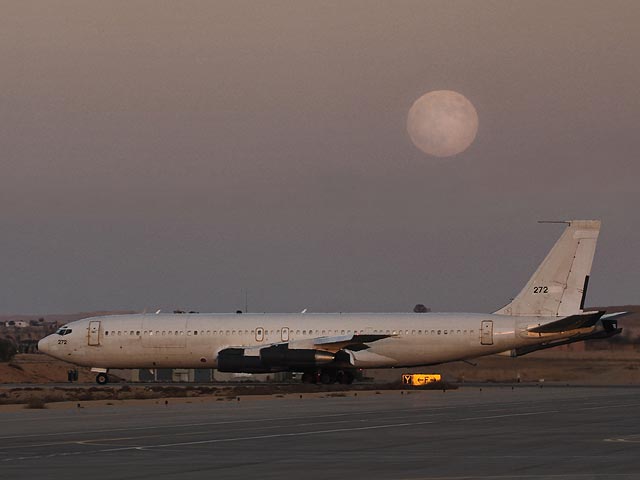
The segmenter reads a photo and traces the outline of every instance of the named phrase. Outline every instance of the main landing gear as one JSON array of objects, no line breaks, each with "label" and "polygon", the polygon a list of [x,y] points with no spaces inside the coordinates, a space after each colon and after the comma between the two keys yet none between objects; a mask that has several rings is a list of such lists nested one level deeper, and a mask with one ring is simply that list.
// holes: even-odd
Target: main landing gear
[{"label": "main landing gear", "polygon": [[353,383],[355,376],[353,371],[340,369],[321,369],[321,370],[309,372],[304,372],[302,376],[302,383],[315,384],[319,383],[324,384],[331,384],[336,383],[345,384],[349,384]]},{"label": "main landing gear", "polygon": [[109,381],[109,377],[106,371],[100,371],[96,376],[96,382],[100,385],[106,385]]}]

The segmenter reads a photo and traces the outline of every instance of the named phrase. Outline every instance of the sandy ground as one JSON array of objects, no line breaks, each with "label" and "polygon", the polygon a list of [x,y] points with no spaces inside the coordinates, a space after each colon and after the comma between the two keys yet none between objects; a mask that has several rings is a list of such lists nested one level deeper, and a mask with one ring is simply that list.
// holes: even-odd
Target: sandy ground
[{"label": "sandy ground", "polygon": [[[611,385],[640,385],[640,352],[628,348],[628,350],[613,350],[576,352],[548,350],[517,358],[502,356],[489,356],[474,360],[473,364],[458,362],[414,369],[402,369],[402,371],[410,371],[442,374],[444,379],[451,382],[537,382],[541,381],[554,382],[563,382],[572,384]],[[399,377],[399,369],[386,369],[377,371],[371,370],[366,373],[378,381],[392,381]]]},{"label": "sandy ground", "polygon": [[67,371],[72,365],[40,355],[18,355],[12,362],[0,364],[0,412],[21,408],[79,408],[85,408],[89,405],[162,404],[166,401],[173,403],[192,403],[226,401],[235,401],[239,398],[280,398],[292,395],[369,395],[377,389],[381,390],[393,383],[398,383],[403,372],[441,373],[445,381],[455,384],[470,382],[505,382],[604,385],[640,385],[640,353],[632,349],[609,350],[576,352],[549,350],[518,358],[494,356],[477,359],[473,365],[461,362],[411,369],[366,370],[366,375],[375,385],[355,385],[352,390],[342,386],[285,385],[280,387],[276,385],[258,387],[217,384],[200,386],[185,384],[143,385],[129,384],[113,384],[103,387],[93,385],[95,376],[86,368],[79,369],[79,381],[87,385],[63,386],[67,379]]},{"label": "sandy ground", "polygon": [[[454,382],[474,381],[515,382],[519,379],[523,382],[538,381],[542,380],[559,382],[601,384],[640,384],[640,352],[633,349],[620,349],[615,350],[571,351],[552,349],[517,358],[502,356],[489,356],[474,360],[473,364],[458,362],[434,366],[409,369],[395,369],[369,370],[365,372],[366,376],[381,382],[393,382],[398,380],[403,372],[441,373],[447,381]],[[17,355],[13,361],[8,363],[0,363],[0,384],[35,383],[63,383],[67,381],[67,371],[76,366],[38,354]],[[79,368],[79,382],[94,382],[96,376],[87,368]]]}]

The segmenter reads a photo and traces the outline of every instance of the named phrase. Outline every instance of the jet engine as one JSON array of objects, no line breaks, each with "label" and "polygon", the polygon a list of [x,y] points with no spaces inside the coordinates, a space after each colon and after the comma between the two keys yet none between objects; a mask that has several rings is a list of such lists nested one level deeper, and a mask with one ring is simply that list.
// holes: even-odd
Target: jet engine
[{"label": "jet engine", "polygon": [[258,355],[247,355],[244,348],[228,348],[219,352],[217,360],[217,369],[222,372],[265,373],[280,371],[290,371],[303,370],[331,363],[335,360],[335,354],[330,352],[312,349],[289,349],[287,344],[265,347],[259,350]]}]

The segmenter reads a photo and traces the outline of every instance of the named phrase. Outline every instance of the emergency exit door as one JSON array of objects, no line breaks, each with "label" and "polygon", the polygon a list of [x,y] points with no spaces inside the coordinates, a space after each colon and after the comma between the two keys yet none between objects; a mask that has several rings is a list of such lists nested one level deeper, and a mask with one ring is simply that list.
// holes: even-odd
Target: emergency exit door
[{"label": "emergency exit door", "polygon": [[100,331],[100,321],[90,321],[89,325],[88,346],[96,346],[100,345],[99,333]]},{"label": "emergency exit door", "polygon": [[481,321],[481,345],[493,345],[493,321],[487,321]]}]

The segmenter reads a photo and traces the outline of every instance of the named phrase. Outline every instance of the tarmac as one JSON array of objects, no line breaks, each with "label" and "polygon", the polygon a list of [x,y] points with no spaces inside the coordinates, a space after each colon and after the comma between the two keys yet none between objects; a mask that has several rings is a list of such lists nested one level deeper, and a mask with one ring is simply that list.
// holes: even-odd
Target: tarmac
[{"label": "tarmac", "polygon": [[0,414],[0,471],[3,479],[26,478],[69,479],[84,476],[93,479],[200,479],[291,478],[316,479],[341,478],[394,479],[520,479],[527,480],[640,479],[640,387],[493,387],[467,386],[454,391],[424,391],[336,392],[331,394],[237,399],[196,403],[160,402],[156,404],[99,406],[87,403],[83,408],[24,410]]}]

